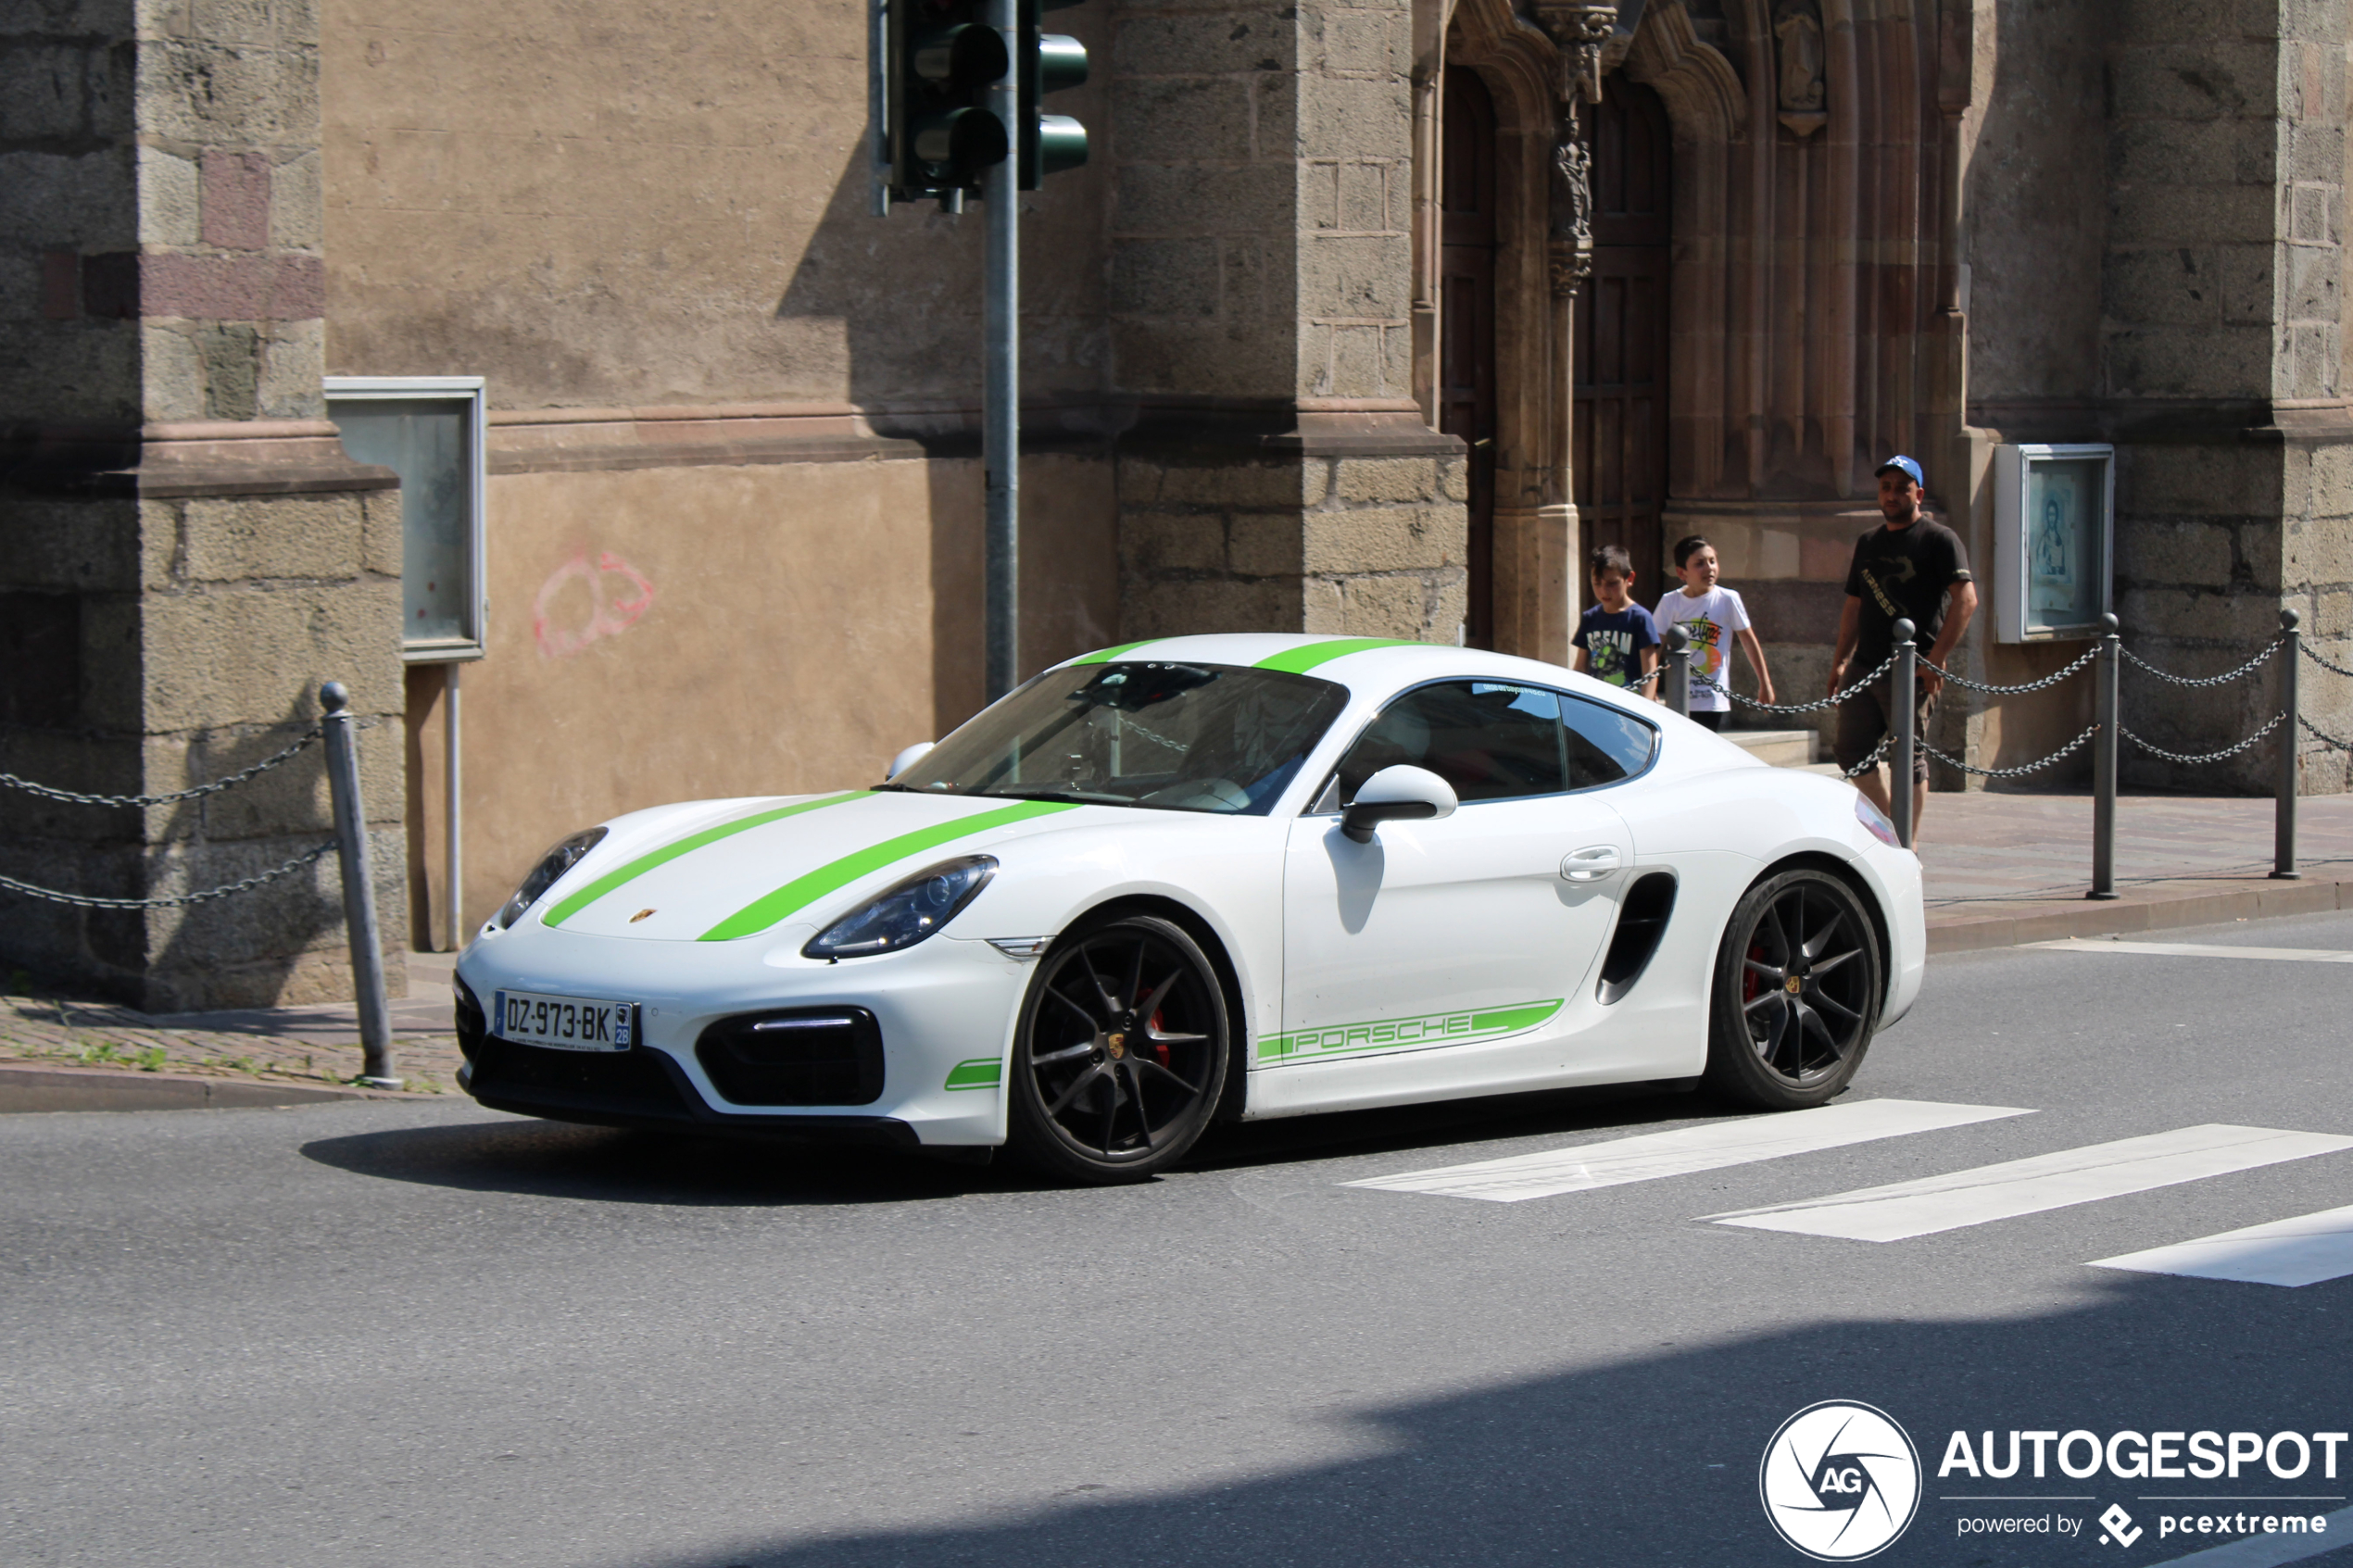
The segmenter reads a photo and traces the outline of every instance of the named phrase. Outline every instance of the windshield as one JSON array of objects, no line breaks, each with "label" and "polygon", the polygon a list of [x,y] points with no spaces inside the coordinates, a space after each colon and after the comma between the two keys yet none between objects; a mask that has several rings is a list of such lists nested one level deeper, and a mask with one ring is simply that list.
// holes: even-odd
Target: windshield
[{"label": "windshield", "polygon": [[1051,671],[967,722],[891,782],[912,791],[1083,801],[1192,811],[1265,814],[1347,701],[1346,689],[1325,680],[1252,668],[1164,663],[1126,662]]}]

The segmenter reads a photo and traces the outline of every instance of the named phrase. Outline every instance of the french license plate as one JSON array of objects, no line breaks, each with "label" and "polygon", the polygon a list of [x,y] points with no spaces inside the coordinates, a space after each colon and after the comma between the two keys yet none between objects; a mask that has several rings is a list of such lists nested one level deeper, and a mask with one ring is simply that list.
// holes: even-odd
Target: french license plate
[{"label": "french license plate", "polygon": [[510,1041],[559,1049],[597,1052],[621,1052],[632,1048],[635,1009],[632,1003],[515,991],[496,991],[494,1033]]}]

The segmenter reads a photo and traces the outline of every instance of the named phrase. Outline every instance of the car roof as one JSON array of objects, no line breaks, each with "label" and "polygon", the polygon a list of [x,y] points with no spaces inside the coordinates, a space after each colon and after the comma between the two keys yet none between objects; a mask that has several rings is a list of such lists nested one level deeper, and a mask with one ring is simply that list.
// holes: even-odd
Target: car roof
[{"label": "car roof", "polygon": [[1349,687],[1356,695],[1383,695],[1419,682],[1450,677],[1489,678],[1547,685],[1620,703],[1628,699],[1624,690],[1573,672],[1562,666],[1486,650],[1396,639],[1288,633],[1218,633],[1178,636],[1122,645],[1065,661],[1065,667],[1118,662],[1185,662],[1252,667],[1315,675]]}]

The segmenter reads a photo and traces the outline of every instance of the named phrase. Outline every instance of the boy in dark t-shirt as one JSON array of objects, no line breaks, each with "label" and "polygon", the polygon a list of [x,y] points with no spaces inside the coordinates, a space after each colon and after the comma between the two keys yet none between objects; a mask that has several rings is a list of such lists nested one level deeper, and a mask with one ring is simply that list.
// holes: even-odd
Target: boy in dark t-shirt
[{"label": "boy in dark t-shirt", "polygon": [[1618,546],[1601,546],[1592,551],[1591,567],[1594,603],[1584,611],[1572,642],[1577,651],[1573,669],[1622,687],[1642,688],[1657,668],[1659,638],[1651,614],[1630,598],[1635,573],[1628,552]]},{"label": "boy in dark t-shirt", "polygon": [[[1880,668],[1894,647],[1894,622],[1909,618],[1924,664],[1945,665],[1974,613],[1978,599],[1965,548],[1955,531],[1923,515],[1922,470],[1909,457],[1894,457],[1878,470],[1879,503],[1885,522],[1856,541],[1830,678],[1830,694],[1839,695],[1850,671],[1858,679]],[[1840,706],[1833,754],[1843,770],[1856,768],[1889,732],[1892,696],[1889,679],[1884,677]],[[1924,667],[1918,677],[1915,734],[1924,738],[1943,678]],[[1856,779],[1858,788],[1882,810],[1892,810],[1889,790],[1875,767]],[[1927,752],[1916,747],[1914,759],[1915,834],[1926,802]]]}]

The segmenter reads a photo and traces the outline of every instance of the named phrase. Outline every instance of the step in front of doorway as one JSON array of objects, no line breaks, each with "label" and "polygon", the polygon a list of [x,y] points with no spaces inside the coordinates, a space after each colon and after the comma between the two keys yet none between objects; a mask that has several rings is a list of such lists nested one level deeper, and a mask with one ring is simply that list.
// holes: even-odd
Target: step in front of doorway
[{"label": "step in front of doorway", "polygon": [[1781,767],[1809,767],[1814,764],[1817,732],[1811,729],[1746,730],[1732,729],[1721,732],[1724,737],[1742,746],[1767,764]]}]

